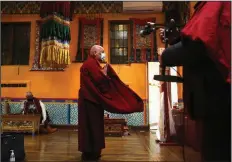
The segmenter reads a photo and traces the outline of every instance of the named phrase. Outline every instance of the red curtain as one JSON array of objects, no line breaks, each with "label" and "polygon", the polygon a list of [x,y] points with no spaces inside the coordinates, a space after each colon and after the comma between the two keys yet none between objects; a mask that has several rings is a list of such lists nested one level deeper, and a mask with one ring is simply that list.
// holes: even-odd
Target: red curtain
[{"label": "red curtain", "polygon": [[46,2],[42,2],[41,5],[40,12],[40,16],[42,17],[55,13],[61,14],[66,18],[72,18],[72,17],[74,10],[75,4],[74,6],[73,2],[65,1],[50,2],[44,1]]}]

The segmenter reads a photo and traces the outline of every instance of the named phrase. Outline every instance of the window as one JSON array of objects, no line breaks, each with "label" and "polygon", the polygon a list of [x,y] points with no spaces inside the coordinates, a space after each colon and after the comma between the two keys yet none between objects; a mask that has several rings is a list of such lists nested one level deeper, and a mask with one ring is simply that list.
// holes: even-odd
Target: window
[{"label": "window", "polygon": [[90,48],[94,45],[98,44],[102,46],[103,44],[103,19],[95,19],[91,20],[83,18],[80,18],[79,21],[79,25],[78,44],[78,51],[76,57],[76,62],[82,62],[86,60],[89,54],[90,50]]},{"label": "window", "polygon": [[130,50],[130,35],[130,21],[122,22],[115,21],[111,21],[110,24],[110,63],[113,64],[124,64],[128,63],[129,58],[128,60],[129,55],[128,54]]},{"label": "window", "polygon": [[158,57],[157,51],[156,36],[156,31],[152,32],[151,34],[144,37],[141,37],[140,33],[141,29],[142,31],[147,23],[148,22],[155,22],[155,18],[141,19],[132,18],[131,20],[133,24],[132,44],[133,44],[131,53],[130,58],[130,62],[134,62],[139,63],[153,61],[157,61]]},{"label": "window", "polygon": [[31,24],[28,22],[25,22],[21,23],[2,23],[1,26],[1,64],[4,65],[29,65],[30,45],[30,30]]}]

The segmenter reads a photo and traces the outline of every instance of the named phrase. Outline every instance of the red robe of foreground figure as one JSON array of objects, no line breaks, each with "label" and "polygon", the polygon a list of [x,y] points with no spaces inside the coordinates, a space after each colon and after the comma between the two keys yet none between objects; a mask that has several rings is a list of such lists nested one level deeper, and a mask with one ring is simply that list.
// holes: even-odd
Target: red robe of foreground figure
[{"label": "red robe of foreground figure", "polygon": [[[168,47],[161,55],[162,66],[183,66],[183,74],[184,78],[183,87],[184,104],[189,116],[197,123],[196,127],[198,130],[197,134],[198,138],[197,141],[201,145],[202,161],[205,162],[227,162],[231,161],[231,148],[230,144],[231,140],[231,63],[231,2],[220,1],[210,2],[202,2],[197,3],[195,6],[195,11],[193,16],[182,30],[180,42]],[[187,122],[185,126],[190,126]],[[191,139],[191,135],[187,137]]]},{"label": "red robe of foreground figure", "polygon": [[123,83],[119,78],[115,72],[110,65],[108,65],[107,76],[102,73],[100,64],[95,58],[89,57],[84,63],[81,68],[81,72],[80,81],[81,87],[79,91],[78,108],[78,134],[79,150],[83,153],[97,153],[101,152],[101,149],[105,148],[104,125],[104,110],[112,113],[116,113],[127,114],[137,112],[143,112],[144,107],[143,100],[132,90]]}]

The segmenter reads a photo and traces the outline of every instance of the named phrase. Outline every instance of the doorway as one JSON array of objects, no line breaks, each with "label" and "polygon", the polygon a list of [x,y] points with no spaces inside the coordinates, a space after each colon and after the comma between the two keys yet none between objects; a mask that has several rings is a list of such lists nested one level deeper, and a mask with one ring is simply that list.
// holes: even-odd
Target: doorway
[{"label": "doorway", "polygon": [[153,79],[154,75],[158,75],[159,73],[160,67],[159,69],[160,63],[158,62],[148,62],[148,71],[147,75],[148,83],[148,95],[149,113],[149,122],[150,130],[157,130],[158,128],[159,119],[160,111],[160,90],[159,81],[156,81]]}]

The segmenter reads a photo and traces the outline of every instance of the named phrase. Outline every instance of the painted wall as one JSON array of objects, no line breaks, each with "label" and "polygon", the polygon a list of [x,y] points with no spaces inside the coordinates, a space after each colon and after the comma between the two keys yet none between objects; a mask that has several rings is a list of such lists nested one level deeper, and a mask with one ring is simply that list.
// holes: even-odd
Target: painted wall
[{"label": "painted wall", "polygon": [[[1,15],[2,22],[31,22],[30,52],[30,66],[1,66],[1,79],[2,83],[26,82],[29,83],[28,88],[2,88],[1,91],[2,91],[1,96],[4,97],[12,97],[17,98],[24,97],[25,92],[29,90],[33,92],[35,96],[43,98],[77,98],[80,83],[79,78],[79,70],[82,63],[73,63],[63,72],[48,72],[30,71],[33,62],[35,51],[36,24],[36,20],[40,19],[39,15]],[[146,74],[147,68],[146,64],[140,64],[122,65],[113,65],[113,67],[116,71],[122,80],[127,84],[140,95],[143,99],[147,99],[147,78]],[[108,20],[127,20],[130,18],[139,18],[144,19],[150,17],[156,17],[156,23],[163,23],[164,19],[164,15],[161,13],[159,14],[107,14],[103,15],[104,20],[104,24],[103,39],[104,37],[103,46],[105,51],[109,53],[108,39],[109,39],[109,28]],[[74,15],[74,19],[71,23],[71,33],[72,39],[70,45],[71,57],[72,61],[74,60],[77,52],[78,34],[78,15]],[[164,46],[159,39],[157,34],[158,47],[162,47]]]},{"label": "painted wall", "polygon": [[194,12],[194,5],[198,2],[196,1],[192,2],[190,2],[190,14],[191,16]]}]

